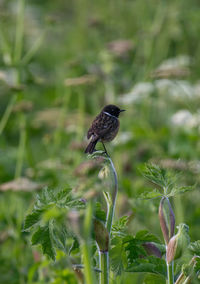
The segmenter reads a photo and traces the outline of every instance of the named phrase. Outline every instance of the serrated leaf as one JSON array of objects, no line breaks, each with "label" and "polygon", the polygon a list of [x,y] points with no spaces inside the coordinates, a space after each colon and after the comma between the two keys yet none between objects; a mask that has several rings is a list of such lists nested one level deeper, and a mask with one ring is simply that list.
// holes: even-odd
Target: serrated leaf
[{"label": "serrated leaf", "polygon": [[146,165],[142,168],[141,169],[143,176],[145,177],[152,182],[158,185],[162,188],[166,188],[167,189],[171,187],[175,182],[176,179],[174,175],[168,171],[154,164],[144,164]]},{"label": "serrated leaf", "polygon": [[52,238],[54,242],[55,247],[61,250],[66,253],[67,251],[66,244],[66,240],[68,236],[69,238],[69,235],[66,229],[66,228],[61,225],[60,226],[58,225],[53,224],[52,227]]},{"label": "serrated leaf", "polygon": [[126,259],[125,251],[124,250],[123,246],[123,242],[121,238],[116,238],[112,240],[112,246],[109,254],[110,256],[111,268],[115,275],[121,275],[124,269],[124,259]]},{"label": "serrated leaf", "polygon": [[140,230],[142,231],[138,231],[135,236],[135,238],[144,242],[153,242],[160,243],[160,242],[159,238],[155,236],[155,235],[151,233],[146,230]]},{"label": "serrated leaf", "polygon": [[40,225],[37,230],[33,235],[32,238],[32,245],[36,245],[40,244],[42,247],[43,254],[44,254],[48,255],[51,259],[55,260],[55,251],[53,245],[53,243],[51,233],[48,225],[41,227]]},{"label": "serrated leaf", "polygon": [[150,274],[148,273],[145,277],[144,281],[143,279],[143,284],[165,284],[166,282],[166,281],[164,277],[160,275]]},{"label": "serrated leaf", "polygon": [[194,186],[185,186],[183,187],[176,187],[172,188],[172,189],[168,195],[166,196],[170,197],[180,194],[182,194],[186,192],[191,191],[195,189]]},{"label": "serrated leaf", "polygon": [[24,226],[24,230],[26,230],[33,226],[34,225],[41,219],[42,215],[42,213],[45,211],[42,209],[35,209],[37,210],[32,210],[34,211],[30,214],[28,214],[25,218]]},{"label": "serrated leaf", "polygon": [[147,255],[146,251],[142,245],[142,242],[139,240],[131,236],[126,236],[125,238],[124,236],[123,243],[124,249],[126,253],[127,261],[128,264],[132,263],[134,261],[138,258],[143,257]]},{"label": "serrated leaf", "polygon": [[72,245],[69,250],[69,255],[73,252],[77,250],[77,248],[78,250],[80,246],[78,241],[77,238],[74,238]]},{"label": "serrated leaf", "polygon": [[60,201],[66,198],[67,195],[71,192],[71,188],[65,188],[59,191],[55,194],[56,201]]},{"label": "serrated leaf", "polygon": [[115,234],[123,233],[125,231],[127,222],[128,222],[128,218],[130,217],[127,216],[122,216],[120,219],[115,222],[112,226],[112,233]]},{"label": "serrated leaf", "polygon": [[197,241],[190,243],[189,248],[189,249],[193,255],[195,255],[200,256],[200,240],[197,240]]},{"label": "serrated leaf", "polygon": [[149,192],[145,192],[138,196],[138,198],[142,199],[146,199],[149,200],[147,199],[152,199],[156,198],[161,197],[164,195],[160,193],[159,190],[155,189],[154,190]]},{"label": "serrated leaf", "polygon": [[149,257],[142,258],[138,258],[136,261],[129,265],[125,271],[130,272],[147,272],[152,273],[159,274],[165,277],[166,277],[166,263],[164,259],[161,259],[154,256],[147,256]]}]

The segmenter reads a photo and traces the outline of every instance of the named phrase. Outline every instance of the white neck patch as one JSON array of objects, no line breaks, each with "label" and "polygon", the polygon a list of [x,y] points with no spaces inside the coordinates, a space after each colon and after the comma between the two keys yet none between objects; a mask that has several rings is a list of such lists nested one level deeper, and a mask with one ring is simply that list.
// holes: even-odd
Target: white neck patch
[{"label": "white neck patch", "polygon": [[117,118],[118,117],[114,116],[109,113],[104,111],[103,113],[111,117]]}]

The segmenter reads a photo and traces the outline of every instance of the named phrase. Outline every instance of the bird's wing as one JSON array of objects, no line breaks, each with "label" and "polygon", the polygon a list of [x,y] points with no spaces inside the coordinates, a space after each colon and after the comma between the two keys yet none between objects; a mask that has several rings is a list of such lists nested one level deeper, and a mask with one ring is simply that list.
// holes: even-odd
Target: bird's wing
[{"label": "bird's wing", "polygon": [[105,135],[109,132],[112,131],[113,127],[115,129],[119,123],[117,118],[113,117],[111,117],[103,113],[101,113],[95,118],[92,124],[92,125],[88,131],[87,137],[88,139],[93,135],[95,135],[95,140],[99,138],[99,137],[103,137]]}]

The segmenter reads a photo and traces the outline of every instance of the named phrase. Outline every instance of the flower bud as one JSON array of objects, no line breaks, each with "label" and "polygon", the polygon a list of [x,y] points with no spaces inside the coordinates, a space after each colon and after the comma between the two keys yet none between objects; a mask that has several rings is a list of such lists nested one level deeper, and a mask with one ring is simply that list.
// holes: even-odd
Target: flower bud
[{"label": "flower bud", "polygon": [[167,250],[166,255],[167,263],[171,263],[170,262],[179,258],[180,258],[183,252],[187,247],[189,245],[190,239],[188,235],[189,227],[185,224],[181,224],[177,227],[178,229],[178,231],[176,235],[171,238],[167,246]]},{"label": "flower bud", "polygon": [[175,216],[168,198],[167,197],[163,197],[160,202],[159,210],[159,214],[160,224],[164,239],[166,244],[167,244],[174,234],[175,226]]},{"label": "flower bud", "polygon": [[109,234],[103,223],[97,219],[95,219],[94,222],[94,229],[95,239],[99,247],[100,251],[104,253],[104,252],[108,252],[109,242]]},{"label": "flower bud", "polygon": [[160,250],[160,246],[153,242],[146,242],[141,245],[143,246],[145,250],[148,255],[153,255],[159,258],[162,258],[162,251]]}]

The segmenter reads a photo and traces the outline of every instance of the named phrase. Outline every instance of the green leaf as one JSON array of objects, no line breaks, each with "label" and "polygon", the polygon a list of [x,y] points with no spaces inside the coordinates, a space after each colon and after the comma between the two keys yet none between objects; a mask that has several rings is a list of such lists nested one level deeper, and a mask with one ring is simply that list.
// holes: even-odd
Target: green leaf
[{"label": "green leaf", "polygon": [[127,216],[122,216],[120,219],[115,222],[112,226],[112,233],[115,234],[123,233],[125,231],[128,220],[129,217]]},{"label": "green leaf", "polygon": [[149,200],[147,199],[152,199],[156,198],[161,197],[164,195],[160,193],[159,190],[155,189],[154,190],[149,192],[145,192],[138,196],[138,198],[142,199],[146,199]]},{"label": "green leaf", "polygon": [[52,223],[52,238],[54,242],[54,246],[59,249],[66,253],[67,253],[66,240],[69,235],[65,227],[62,226],[62,224],[58,225],[53,224],[56,222]]},{"label": "green leaf", "polygon": [[175,183],[176,179],[174,175],[168,171],[154,164],[144,164],[146,165],[142,168],[141,168],[143,176],[145,177],[152,182],[158,185],[162,188],[168,189],[169,188]]},{"label": "green leaf", "polygon": [[160,242],[159,238],[146,230],[140,230],[142,231],[138,231],[136,234],[135,238],[144,242],[153,242],[160,243]]},{"label": "green leaf", "polygon": [[32,245],[35,245],[40,244],[42,247],[43,254],[44,254],[48,255],[51,259],[55,260],[55,250],[54,250],[52,238],[50,230],[48,225],[44,226],[43,227],[39,226],[37,231],[33,234],[32,239]]},{"label": "green leaf", "polygon": [[73,252],[78,250],[80,246],[77,238],[74,238],[72,245],[69,250],[69,255]]},{"label": "green leaf", "polygon": [[166,263],[164,259],[161,259],[154,256],[150,256],[143,258],[139,258],[136,260],[125,269],[125,271],[130,272],[148,272],[156,274],[159,274],[165,277],[166,277]]},{"label": "green leaf", "polygon": [[112,246],[109,255],[110,253],[110,256],[111,268],[115,275],[121,275],[124,269],[124,264],[126,257],[126,255],[123,246],[123,241],[122,239],[117,237],[118,238],[113,239],[111,245]]},{"label": "green leaf", "polygon": [[167,196],[169,197],[174,196],[180,194],[182,194],[186,192],[194,190],[196,188],[193,186],[186,186],[182,187],[176,187],[172,188],[172,189],[168,195]]},{"label": "green leaf", "polygon": [[24,226],[24,230],[26,230],[33,226],[34,225],[38,222],[39,222],[42,216],[42,213],[45,211],[42,209],[36,209],[35,211],[34,209],[32,213],[27,215],[25,218]]},{"label": "green leaf", "polygon": [[145,277],[144,281],[143,279],[143,284],[166,284],[166,281],[164,277],[160,275],[157,275],[148,273]]},{"label": "green leaf", "polygon": [[189,248],[190,252],[194,255],[200,256],[200,240],[197,240],[197,241],[190,243]]}]

